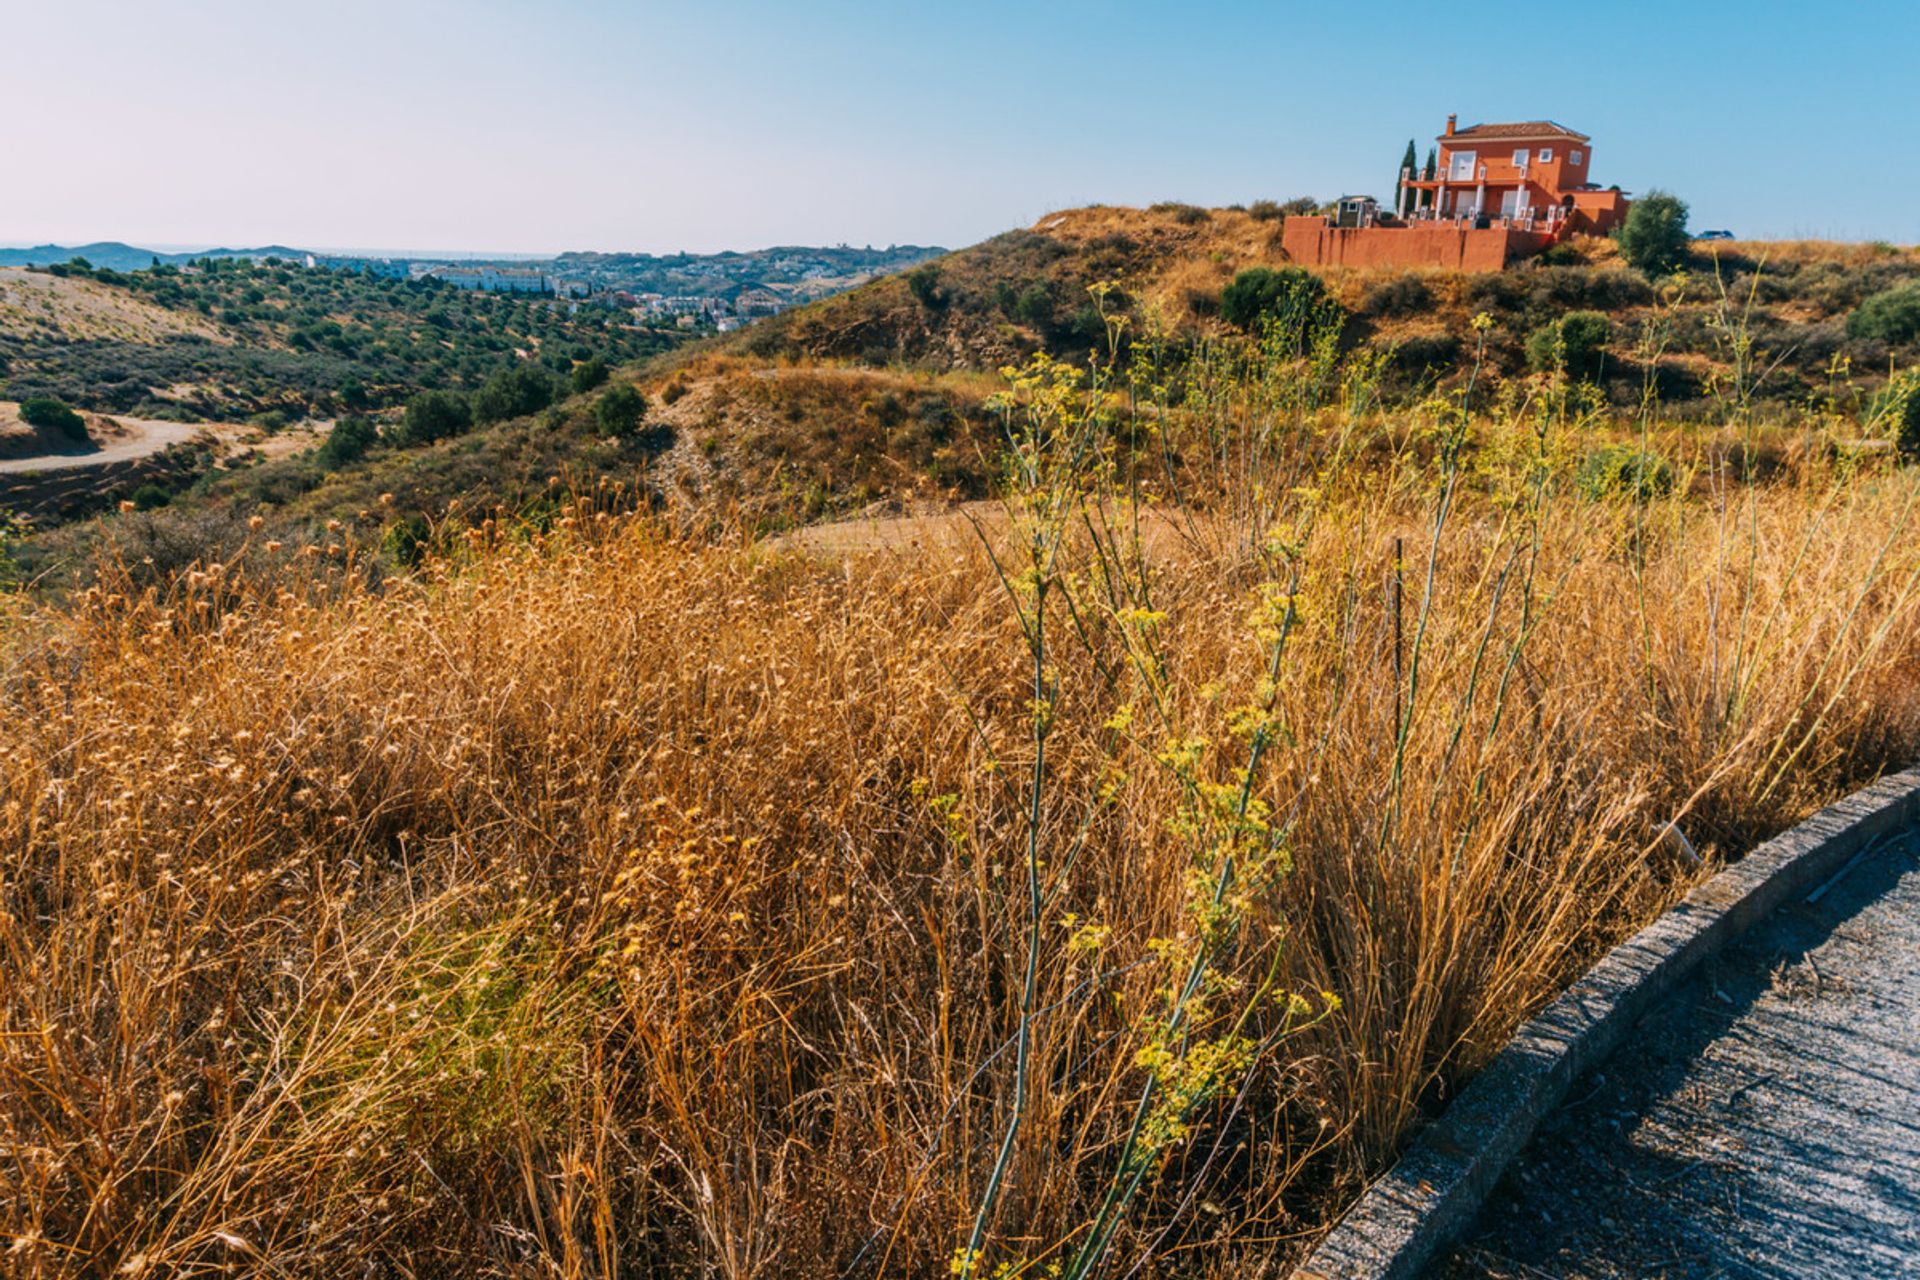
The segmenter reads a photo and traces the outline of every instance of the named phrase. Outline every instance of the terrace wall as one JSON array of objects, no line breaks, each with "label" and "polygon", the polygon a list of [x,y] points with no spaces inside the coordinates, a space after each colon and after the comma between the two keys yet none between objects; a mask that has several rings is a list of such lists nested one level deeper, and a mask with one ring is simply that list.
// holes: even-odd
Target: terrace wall
[{"label": "terrace wall", "polygon": [[1478,228],[1451,222],[1414,223],[1410,225],[1338,228],[1321,216],[1289,217],[1283,229],[1283,246],[1290,260],[1307,266],[1398,267],[1434,267],[1468,271],[1499,271],[1510,261],[1540,252],[1553,241],[1548,233],[1501,226]]}]

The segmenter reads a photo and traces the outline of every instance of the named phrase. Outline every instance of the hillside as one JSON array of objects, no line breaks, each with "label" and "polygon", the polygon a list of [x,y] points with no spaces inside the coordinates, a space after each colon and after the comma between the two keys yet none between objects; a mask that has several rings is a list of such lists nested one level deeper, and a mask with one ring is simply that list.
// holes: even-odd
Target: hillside
[{"label": "hillside", "polygon": [[[164,271],[120,278],[105,295],[211,325],[227,347],[181,338],[134,349],[144,363],[184,357],[171,373],[91,378],[88,342],[58,349],[69,380],[53,383],[31,358],[16,361],[13,383],[152,417],[156,384],[177,412],[193,373],[227,370],[227,402],[248,411],[286,403],[298,414],[341,410],[348,383],[361,388],[380,435],[351,459],[312,453],[172,478],[177,510],[142,519],[198,530],[171,538],[169,560],[234,539],[240,515],[258,510],[291,527],[336,520],[375,527],[399,517],[437,519],[456,498],[468,511],[541,509],[559,485],[613,483],[633,501],[693,504],[754,529],[778,528],[860,511],[931,508],[985,494],[1000,469],[1002,368],[1041,353],[1081,365],[1110,341],[1154,338],[1169,369],[1237,333],[1220,318],[1221,294],[1242,270],[1287,266],[1269,209],[1075,209],[721,337],[693,343],[562,315],[551,305],[280,267],[227,264],[198,277]],[[1806,424],[1842,442],[1879,430],[1868,421],[1887,371],[1920,358],[1920,327],[1898,341],[1856,333],[1850,319],[1868,298],[1900,294],[1920,278],[1920,255],[1880,245],[1722,243],[1683,276],[1655,282],[1622,265],[1611,242],[1589,241],[1556,262],[1530,262],[1498,274],[1338,271],[1323,276],[1341,349],[1393,405],[1473,384],[1483,403],[1521,404],[1549,385],[1530,371],[1529,340],[1573,311],[1595,312],[1606,338],[1581,376],[1595,440],[1635,434],[1629,419],[1651,386],[1671,449],[1736,448],[1726,437],[1687,435],[1695,427],[1726,428],[1729,404],[1744,404],[1772,433],[1739,449],[1803,450]],[[416,385],[473,390],[489,372],[535,364],[557,375],[590,353],[614,362],[637,351],[659,350],[622,373],[649,402],[643,430],[610,434],[596,418],[596,391],[427,445],[399,443],[399,401]],[[102,530],[92,526],[15,551],[32,568],[77,563]]]},{"label": "hillside", "polygon": [[593,356],[613,364],[661,351],[683,339],[672,329],[640,327],[605,309],[574,308],[550,297],[472,293],[433,280],[405,281],[275,263],[230,259],[132,272],[54,268],[52,273],[7,273],[6,279],[33,282],[25,288],[69,291],[40,309],[38,323],[0,330],[0,373],[8,397],[51,396],[83,408],[189,420],[240,417],[275,410],[291,416],[325,416],[394,404],[422,387],[473,386],[501,368],[532,360],[560,373]]},{"label": "hillside", "polygon": [[[1611,241],[1585,241],[1547,261],[1524,262],[1501,273],[1335,270],[1324,275],[1330,292],[1346,311],[1345,344],[1382,352],[1404,387],[1460,376],[1471,361],[1468,321],[1484,311],[1493,321],[1486,352],[1498,377],[1524,377],[1528,337],[1572,310],[1591,310],[1606,316],[1613,331],[1600,384],[1620,403],[1635,403],[1650,372],[1671,408],[1686,413],[1714,381],[1734,377],[1737,346],[1745,340],[1755,398],[1790,406],[1835,389],[1835,360],[1870,390],[1889,366],[1920,359],[1920,327],[1899,342],[1849,334],[1847,319],[1868,298],[1920,281],[1920,252],[1883,245],[1722,242],[1702,247],[1685,278],[1655,285],[1621,263]],[[1106,340],[1088,290],[1098,282],[1118,285],[1105,301],[1106,310],[1126,316],[1134,333],[1155,328],[1180,341],[1217,330],[1221,292],[1242,269],[1286,266],[1279,217],[1243,210],[1160,204],[1146,210],[1099,207],[1058,212],[1034,224],[733,336],[726,349],[764,358],[917,364],[938,368],[995,369],[1039,350],[1077,358]]]},{"label": "hillside", "polygon": [[120,342],[137,345],[155,345],[174,337],[195,337],[218,343],[232,342],[232,336],[204,315],[163,306],[128,290],[101,283],[85,276],[60,276],[10,267],[0,269],[0,356],[14,343],[17,351],[32,343]]}]

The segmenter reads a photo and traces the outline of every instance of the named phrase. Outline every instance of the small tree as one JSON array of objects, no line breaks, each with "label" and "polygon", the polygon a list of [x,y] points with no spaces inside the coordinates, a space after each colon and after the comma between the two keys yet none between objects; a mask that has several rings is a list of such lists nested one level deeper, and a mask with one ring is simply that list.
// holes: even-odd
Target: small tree
[{"label": "small tree", "polygon": [[34,397],[21,402],[19,409],[21,419],[31,425],[55,431],[75,443],[84,443],[90,440],[84,420],[76,411],[60,400],[46,397]]},{"label": "small tree", "polygon": [[1688,256],[1690,239],[1687,229],[1688,206],[1673,194],[1656,190],[1631,205],[1625,222],[1615,236],[1623,255],[1630,264],[1650,276],[1670,274],[1684,264]]},{"label": "small tree", "polygon": [[605,383],[610,373],[604,361],[596,356],[588,358],[573,366],[570,375],[570,385],[573,392],[579,394],[596,389]]},{"label": "small tree", "polygon": [[419,446],[462,434],[471,428],[473,419],[466,397],[447,391],[425,391],[408,400],[396,437],[398,443],[404,446]]},{"label": "small tree", "polygon": [[1394,214],[1400,214],[1404,208],[1405,184],[1409,178],[1418,177],[1418,157],[1414,140],[1410,138],[1407,143],[1400,167],[1396,174],[1395,187]]},{"label": "small tree", "polygon": [[622,383],[612,387],[602,394],[595,406],[595,418],[601,429],[611,435],[627,437],[637,431],[649,407],[645,396],[630,384]]},{"label": "small tree", "polygon": [[363,417],[347,417],[339,420],[320,444],[316,452],[319,463],[328,470],[337,470],[360,459],[377,439],[377,429],[372,421]]},{"label": "small tree", "polygon": [[473,396],[472,415],[477,422],[488,423],[535,413],[552,402],[554,389],[552,379],[535,365],[521,365],[496,371]]}]

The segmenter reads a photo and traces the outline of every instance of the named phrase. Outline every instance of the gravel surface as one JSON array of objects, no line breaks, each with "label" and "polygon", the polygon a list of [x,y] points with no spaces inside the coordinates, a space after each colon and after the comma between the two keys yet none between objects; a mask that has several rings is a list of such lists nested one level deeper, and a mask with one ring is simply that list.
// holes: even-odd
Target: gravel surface
[{"label": "gravel surface", "polygon": [[1464,1243],[1428,1270],[1428,1280],[1648,1277],[1813,1280],[1920,1277],[1920,831],[1874,845],[1808,898],[1790,904],[1684,984],[1593,1077],[1577,1084],[1494,1194]]}]

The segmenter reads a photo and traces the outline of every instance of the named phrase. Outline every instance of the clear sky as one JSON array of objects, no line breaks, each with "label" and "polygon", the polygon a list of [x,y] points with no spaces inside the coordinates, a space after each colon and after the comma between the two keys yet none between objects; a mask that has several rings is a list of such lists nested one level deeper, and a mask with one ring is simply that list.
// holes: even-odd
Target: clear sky
[{"label": "clear sky", "polygon": [[0,21],[0,243],[121,239],[144,245],[252,245],[536,251],[569,249],[712,250],[784,243],[969,243],[1067,205],[1178,200],[1212,204],[1358,191],[1386,195],[1408,136],[1425,148],[1451,111],[1467,122],[1548,117],[1593,135],[1595,179],[1634,191],[1666,186],[1692,202],[1695,229],[1725,227],[1746,235],[1920,240],[1920,101],[1915,96],[1920,7],[1916,0],[1634,0],[1565,4],[1200,0],[1186,4],[741,0],[9,0]]}]

